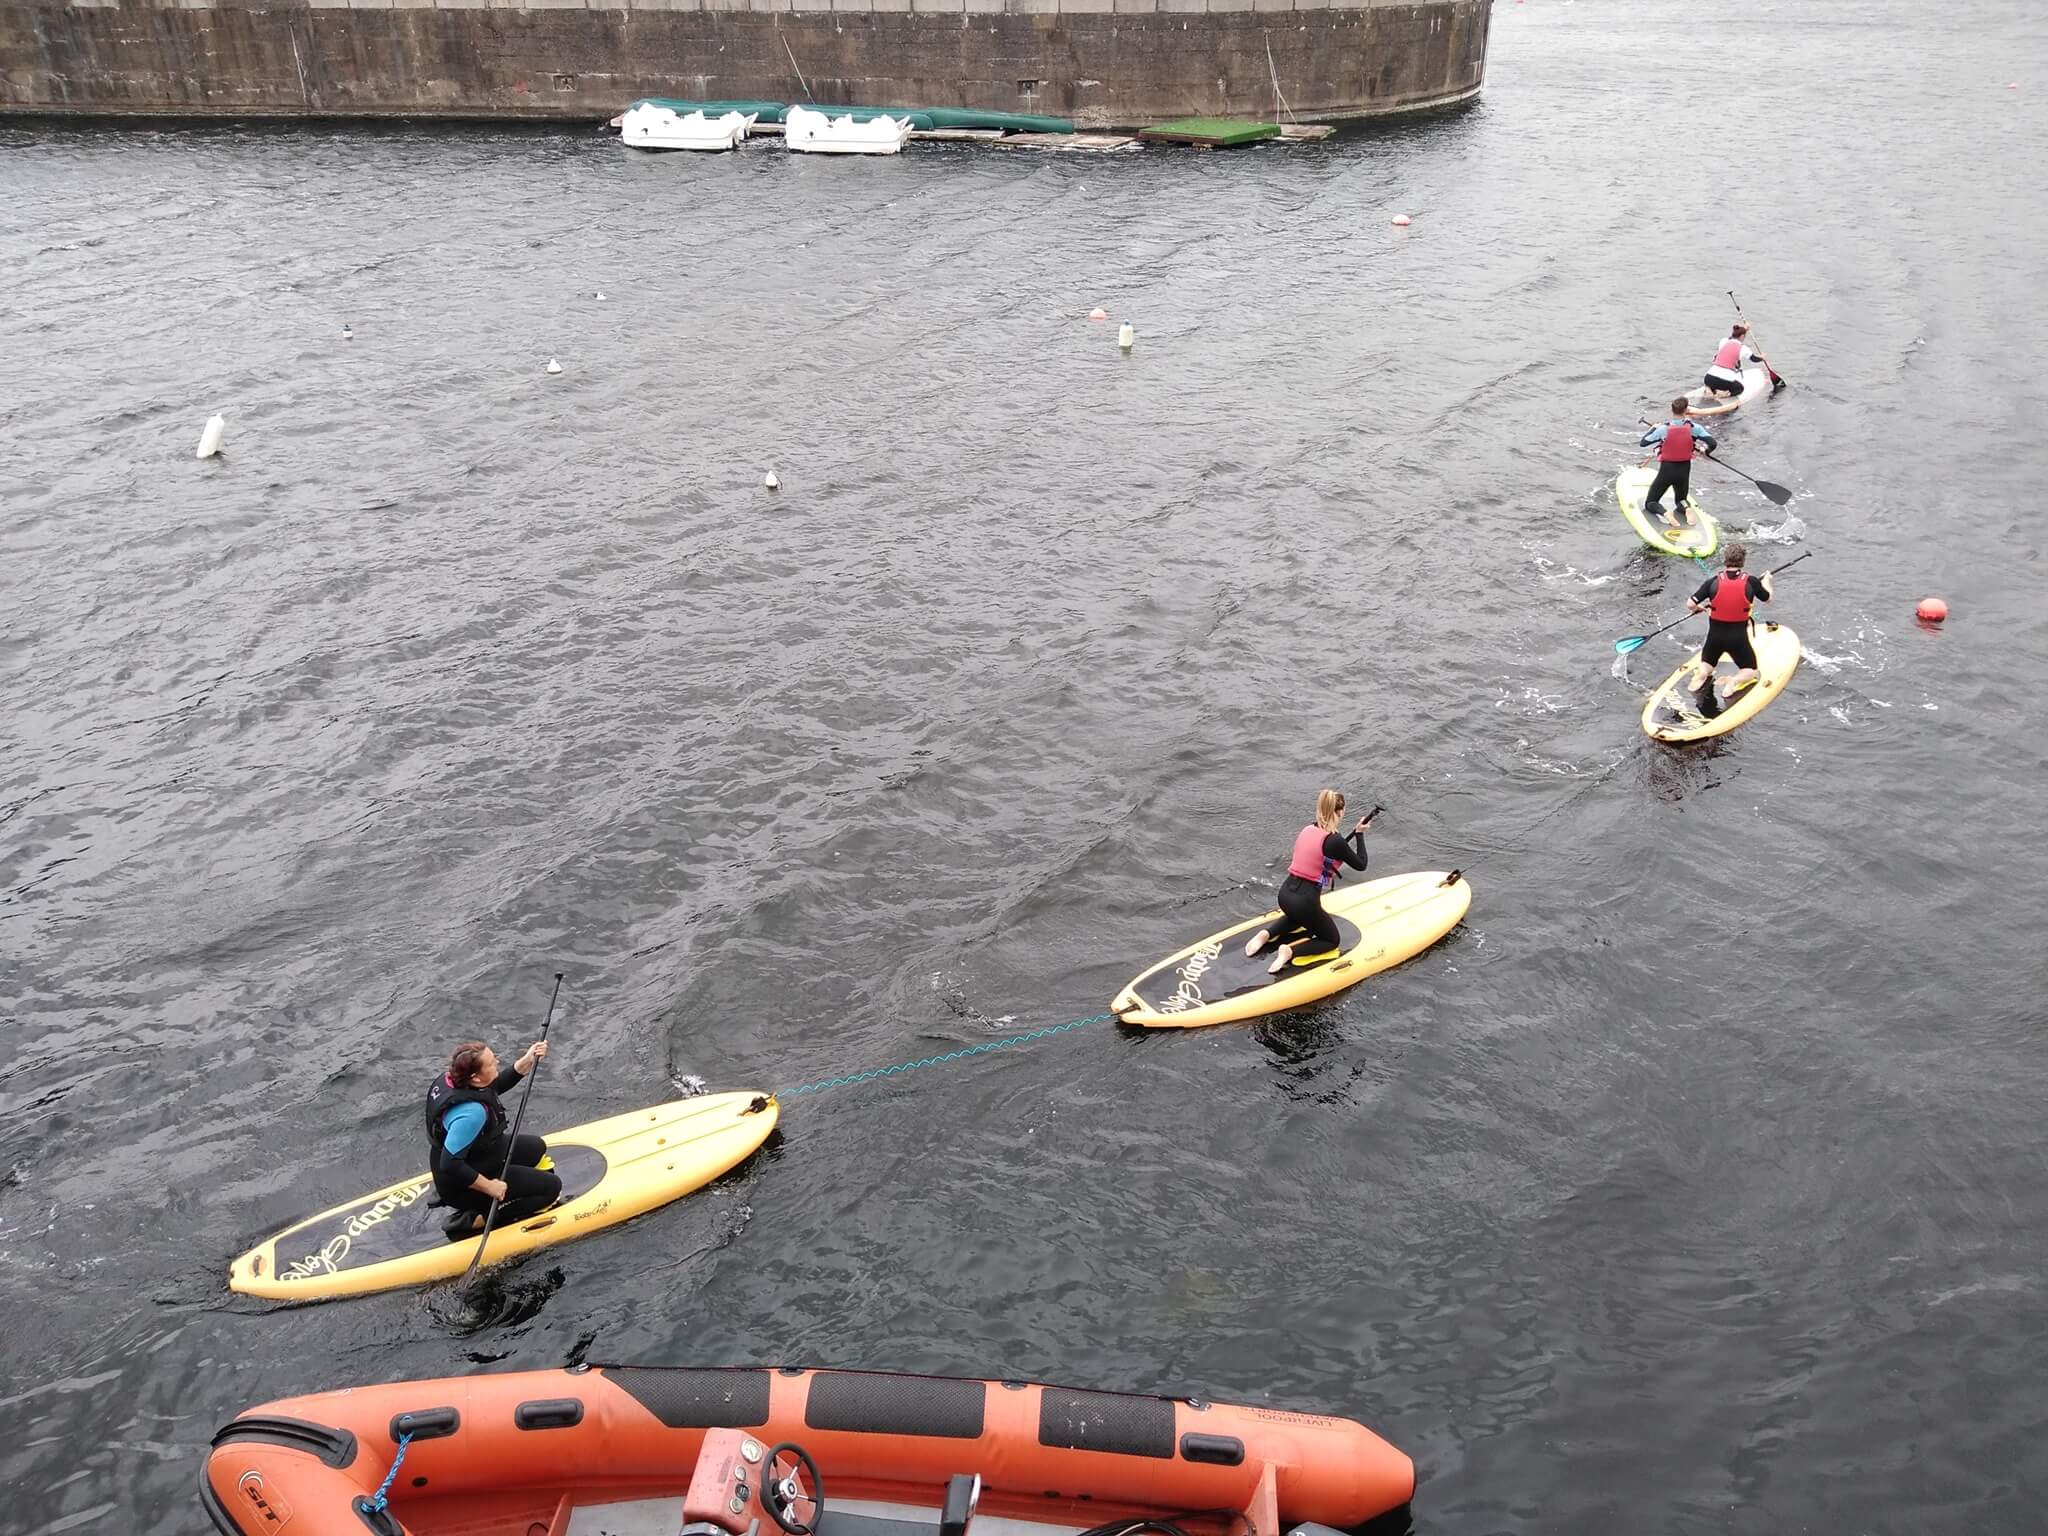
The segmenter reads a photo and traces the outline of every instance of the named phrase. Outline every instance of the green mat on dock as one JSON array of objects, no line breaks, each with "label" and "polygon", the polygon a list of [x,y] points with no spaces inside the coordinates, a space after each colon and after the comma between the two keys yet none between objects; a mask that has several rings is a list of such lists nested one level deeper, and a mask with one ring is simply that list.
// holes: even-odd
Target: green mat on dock
[{"label": "green mat on dock", "polygon": [[1150,126],[1140,131],[1140,138],[1198,145],[1204,147],[1233,147],[1279,137],[1281,133],[1280,125],[1239,120],[1196,117]]}]

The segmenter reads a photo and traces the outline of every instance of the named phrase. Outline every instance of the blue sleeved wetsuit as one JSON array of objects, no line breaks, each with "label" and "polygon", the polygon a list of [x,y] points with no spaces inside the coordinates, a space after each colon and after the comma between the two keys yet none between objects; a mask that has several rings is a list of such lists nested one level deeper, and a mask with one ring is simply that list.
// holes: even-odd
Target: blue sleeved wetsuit
[{"label": "blue sleeved wetsuit", "polygon": [[1675,427],[1683,427],[1692,433],[1696,449],[1711,452],[1718,447],[1717,441],[1711,433],[1690,420],[1674,421],[1651,427],[1641,438],[1640,445],[1646,448],[1661,445],[1668,431]]},{"label": "blue sleeved wetsuit", "polygon": [[487,1116],[483,1105],[475,1103],[462,1103],[448,1111],[442,1118],[444,1137],[443,1144],[445,1152],[458,1156],[471,1146],[486,1124]]}]

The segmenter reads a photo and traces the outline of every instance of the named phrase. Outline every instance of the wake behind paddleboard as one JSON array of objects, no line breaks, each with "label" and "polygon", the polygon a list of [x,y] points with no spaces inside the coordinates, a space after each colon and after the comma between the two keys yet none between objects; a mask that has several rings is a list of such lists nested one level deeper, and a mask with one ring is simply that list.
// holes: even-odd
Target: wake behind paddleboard
[{"label": "wake behind paddleboard", "polygon": [[1741,406],[1770,393],[1770,375],[1760,364],[1743,368],[1741,373],[1742,389],[1738,395],[1717,394],[1702,385],[1687,392],[1688,416],[1702,418],[1718,417],[1730,414]]},{"label": "wake behind paddleboard", "polygon": [[1719,525],[1701,507],[1696,497],[1688,496],[1686,504],[1697,522],[1674,530],[1663,522],[1661,516],[1646,512],[1644,502],[1656,472],[1649,466],[1633,466],[1622,471],[1615,484],[1616,500],[1625,519],[1646,545],[1661,553],[1699,558],[1711,556],[1720,545]]},{"label": "wake behind paddleboard", "polygon": [[[1725,734],[1756,715],[1781,693],[1798,666],[1802,650],[1797,635],[1785,624],[1751,622],[1751,639],[1758,663],[1757,678],[1720,703],[1718,713],[1707,713],[1712,706],[1684,686],[1702,654],[1698,649],[1650,696],[1641,715],[1643,730],[1656,740],[1674,743],[1699,741]],[[1729,659],[1720,660],[1712,687],[1719,692],[1737,669]]]},{"label": "wake behind paddleboard", "polygon": [[[485,1257],[494,1263],[601,1230],[691,1193],[748,1158],[778,1123],[779,1107],[771,1095],[735,1091],[674,1101],[549,1134],[544,1138],[564,1189],[561,1201],[547,1212],[492,1230]],[[296,1223],[232,1261],[229,1284],[235,1292],[278,1300],[306,1301],[358,1295],[456,1277],[466,1272],[481,1238],[449,1242],[442,1224],[449,1211],[430,1205],[433,1183],[423,1173]]]},{"label": "wake behind paddleboard", "polygon": [[1286,1010],[1326,997],[1417,955],[1441,939],[1465,916],[1471,901],[1470,883],[1457,872],[1425,871],[1373,880],[1324,894],[1323,909],[1337,922],[1340,950],[1320,958],[1297,959],[1278,976],[1267,974],[1274,952],[1271,947],[1248,959],[1243,947],[1260,927],[1272,927],[1283,921],[1277,911],[1241,923],[1190,946],[1144,972],[1117,995],[1110,1012],[1122,1023],[1152,1028],[1191,1028],[1239,1021]]}]

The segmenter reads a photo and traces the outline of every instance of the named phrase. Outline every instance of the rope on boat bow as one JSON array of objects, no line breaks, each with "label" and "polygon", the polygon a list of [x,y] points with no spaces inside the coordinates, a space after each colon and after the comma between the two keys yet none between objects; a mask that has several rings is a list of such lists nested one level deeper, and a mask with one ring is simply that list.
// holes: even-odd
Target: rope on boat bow
[{"label": "rope on boat bow", "polygon": [[412,1437],[411,1431],[402,1434],[397,1442],[395,1456],[391,1466],[374,1494],[367,1502],[369,1510],[374,1513],[383,1513],[387,1507],[389,1491],[398,1475]]}]

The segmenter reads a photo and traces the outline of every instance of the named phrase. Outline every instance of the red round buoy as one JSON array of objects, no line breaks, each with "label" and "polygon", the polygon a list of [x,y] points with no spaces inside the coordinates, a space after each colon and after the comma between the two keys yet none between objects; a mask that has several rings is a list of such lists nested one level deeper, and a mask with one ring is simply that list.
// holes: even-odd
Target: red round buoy
[{"label": "red round buoy", "polygon": [[1411,223],[1410,215],[1402,214],[1397,214],[1392,217],[1391,222],[1395,227],[1408,227]]},{"label": "red round buoy", "polygon": [[1090,313],[1088,317],[1090,321],[1106,321],[1109,317],[1107,311],[1100,307],[1096,307]]},{"label": "red round buoy", "polygon": [[1944,621],[1948,615],[1948,608],[1944,599],[1931,596],[1922,599],[1917,606],[1917,616],[1923,620],[1936,623]]}]

